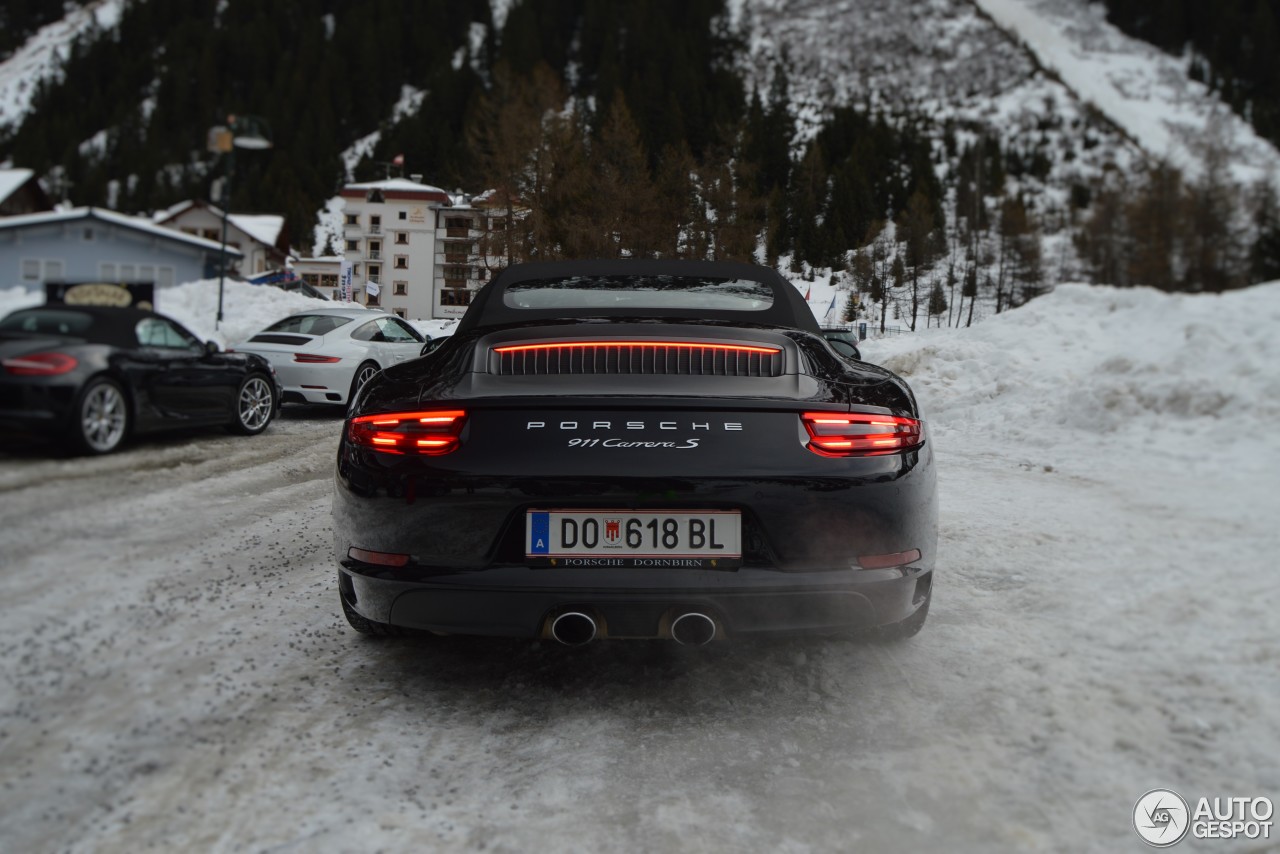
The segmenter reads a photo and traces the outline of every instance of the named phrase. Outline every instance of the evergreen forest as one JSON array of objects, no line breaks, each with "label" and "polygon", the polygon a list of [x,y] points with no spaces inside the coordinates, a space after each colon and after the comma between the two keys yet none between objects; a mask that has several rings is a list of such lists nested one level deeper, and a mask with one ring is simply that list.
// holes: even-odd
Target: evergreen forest
[{"label": "evergreen forest", "polygon": [[[981,295],[1000,310],[1035,296],[1047,284],[1041,239],[1049,231],[1065,234],[1086,272],[1117,284],[1148,283],[1168,289],[1224,289],[1280,274],[1280,207],[1271,188],[1259,188],[1247,199],[1154,165],[1150,173],[1071,188],[1071,218],[1048,222],[1027,193],[1007,189],[1006,178],[1042,179],[1049,169],[1043,154],[1007,148],[996,129],[975,133],[934,125],[928,115],[879,112],[866,105],[833,108],[816,131],[800,139],[790,101],[786,56],[779,57],[762,89],[750,86],[740,67],[745,35],[729,28],[724,0],[528,0],[512,3],[498,32],[489,0],[130,0],[111,32],[89,31],[72,44],[60,75],[40,85],[24,122],[0,130],[0,160],[36,170],[57,200],[145,214],[189,198],[206,198],[228,165],[206,151],[206,133],[232,115],[262,117],[270,128],[273,149],[235,154],[230,209],[285,214],[294,247],[307,253],[317,213],[348,178],[342,154],[375,130],[379,140],[351,168],[356,181],[410,173],[447,190],[486,191],[513,211],[487,251],[514,260],[592,255],[724,258],[789,264],[794,273],[840,276],[885,309],[890,291],[915,316],[956,323]],[[1201,74],[1273,138],[1280,132],[1274,30],[1266,0],[1222,0],[1231,13],[1208,22],[1192,0],[1161,4],[1185,9],[1172,19],[1140,12],[1151,4],[1107,0],[1109,14],[1122,26],[1167,47],[1194,42]],[[54,16],[47,3],[9,2],[0,11],[0,57]],[[1231,51],[1230,40],[1251,32],[1248,50]],[[1242,220],[1251,223],[1247,239],[1231,230]],[[397,111],[409,93],[416,108]]]}]

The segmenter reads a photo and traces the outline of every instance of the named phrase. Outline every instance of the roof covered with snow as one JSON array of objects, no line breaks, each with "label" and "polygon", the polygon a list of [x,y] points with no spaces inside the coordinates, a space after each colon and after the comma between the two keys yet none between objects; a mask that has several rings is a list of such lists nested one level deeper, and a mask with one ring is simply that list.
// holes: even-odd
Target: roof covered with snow
[{"label": "roof covered with snow", "polygon": [[0,169],[0,203],[2,203],[34,176],[33,170],[22,168],[15,169]]},{"label": "roof covered with snow", "polygon": [[367,191],[377,189],[385,191],[428,192],[447,194],[446,190],[433,186],[402,178],[393,178],[379,181],[349,184],[345,185],[344,190],[352,190]]},{"label": "roof covered with snow", "polygon": [[[190,235],[157,225],[150,219],[122,214],[99,208],[81,207],[67,210],[47,212],[0,218],[0,230],[94,219],[168,240],[192,245],[204,249],[223,251],[224,247],[218,242]],[[225,246],[225,252],[234,257],[243,257],[243,253],[231,246]]]}]

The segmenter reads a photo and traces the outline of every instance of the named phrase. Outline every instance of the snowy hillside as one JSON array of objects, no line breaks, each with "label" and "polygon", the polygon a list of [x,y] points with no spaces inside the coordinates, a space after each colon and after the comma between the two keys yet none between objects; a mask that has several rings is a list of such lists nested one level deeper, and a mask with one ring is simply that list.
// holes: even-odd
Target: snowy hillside
[{"label": "snowy hillside", "polygon": [[99,0],[74,8],[61,20],[44,27],[29,39],[26,44],[0,65],[0,127],[20,122],[27,111],[40,81],[57,73],[59,63],[64,59],[72,41],[77,37],[96,28],[107,30],[117,23],[124,0]]},{"label": "snowy hillside", "polygon": [[1194,175],[1210,142],[1229,147],[1239,181],[1254,182],[1280,167],[1280,154],[1223,104],[1202,84],[1189,79],[1187,64],[1119,31],[1105,20],[1105,9],[1087,0],[943,0],[906,4],[886,0],[738,0],[733,19],[750,33],[752,77],[765,92],[776,60],[785,55],[803,138],[835,104],[868,103],[972,127],[984,124],[1029,148],[1043,147],[1053,154],[1055,174],[1051,184],[1093,175],[1109,165],[1128,170],[1139,157],[1165,158]]}]

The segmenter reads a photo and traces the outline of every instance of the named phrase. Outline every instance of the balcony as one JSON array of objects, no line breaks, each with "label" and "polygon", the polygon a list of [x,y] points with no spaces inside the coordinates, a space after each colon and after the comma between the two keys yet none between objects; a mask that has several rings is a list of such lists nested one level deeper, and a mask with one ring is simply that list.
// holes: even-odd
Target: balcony
[{"label": "balcony", "polygon": [[373,234],[380,234],[382,233],[380,224],[370,224],[368,229],[368,233]]},{"label": "balcony", "polygon": [[381,250],[375,249],[371,249],[366,253],[366,257],[370,260],[381,260],[382,256]]},{"label": "balcony", "polygon": [[478,230],[472,229],[465,227],[447,227],[444,229],[446,238],[469,238],[473,236],[473,231],[478,235]]}]

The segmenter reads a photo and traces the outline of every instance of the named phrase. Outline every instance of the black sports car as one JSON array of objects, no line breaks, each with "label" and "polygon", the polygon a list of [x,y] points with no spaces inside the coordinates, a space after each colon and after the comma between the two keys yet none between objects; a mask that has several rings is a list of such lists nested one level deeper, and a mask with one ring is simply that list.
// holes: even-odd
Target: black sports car
[{"label": "black sports car", "polygon": [[263,432],[278,409],[279,388],[269,364],[258,356],[220,352],[215,343],[206,344],[172,319],[144,309],[48,305],[14,312],[0,320],[0,431],[51,436],[86,454],[104,454],[118,449],[128,436],[174,428],[219,425],[246,436]]},{"label": "black sports car", "polygon": [[596,638],[670,638],[689,644],[753,633],[826,632],[862,627],[890,637],[915,635],[927,618],[936,548],[935,476],[930,438],[908,385],[887,370],[842,359],[824,340],[804,300],[772,270],[744,264],[668,261],[603,261],[511,266],[478,292],[454,335],[428,356],[384,370],[366,384],[349,410],[338,452],[334,514],[341,606],[353,629],[370,634],[401,634],[406,630],[555,639],[574,645]]}]

